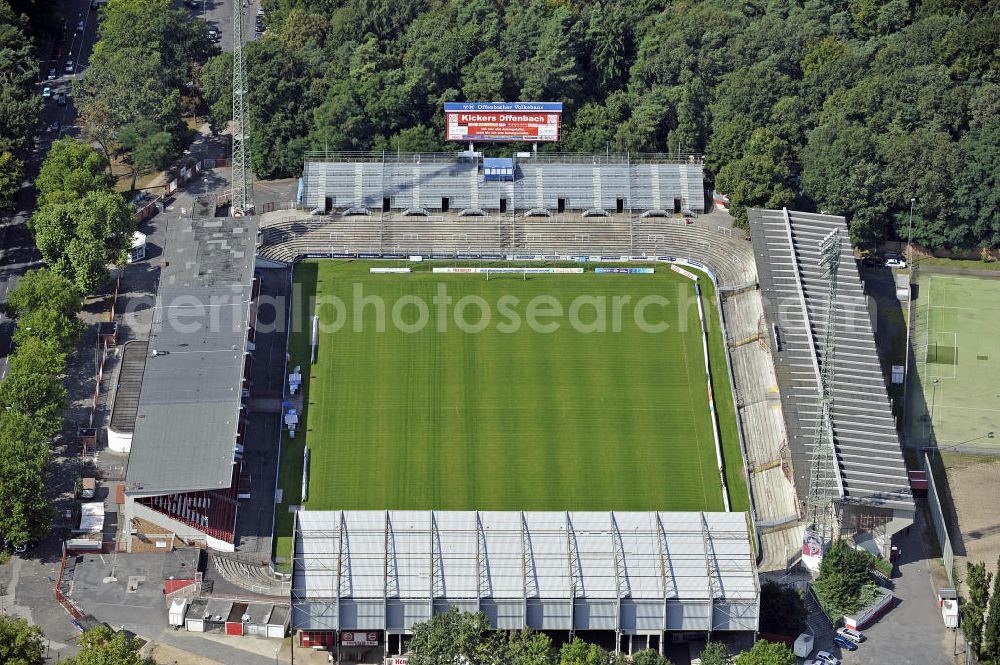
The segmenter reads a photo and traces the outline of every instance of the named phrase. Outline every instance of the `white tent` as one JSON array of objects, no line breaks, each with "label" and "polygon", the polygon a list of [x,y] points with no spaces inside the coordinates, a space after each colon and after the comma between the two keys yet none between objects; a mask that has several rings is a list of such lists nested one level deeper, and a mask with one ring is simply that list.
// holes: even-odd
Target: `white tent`
[{"label": "white tent", "polygon": [[168,616],[168,623],[172,626],[183,626],[187,607],[187,599],[175,599],[170,606]]},{"label": "white tent", "polygon": [[146,235],[138,231],[133,234],[132,242],[128,257],[128,262],[130,263],[141,260],[146,256]]},{"label": "white tent", "polygon": [[97,532],[103,532],[105,511],[103,502],[92,502],[81,504],[81,517],[79,530],[86,533]]}]

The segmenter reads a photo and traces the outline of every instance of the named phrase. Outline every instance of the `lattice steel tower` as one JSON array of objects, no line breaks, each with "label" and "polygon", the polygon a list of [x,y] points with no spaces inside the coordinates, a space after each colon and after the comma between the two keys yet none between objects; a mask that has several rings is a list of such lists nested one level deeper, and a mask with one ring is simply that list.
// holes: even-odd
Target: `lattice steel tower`
[{"label": "lattice steel tower", "polygon": [[835,535],[836,515],[832,501],[840,494],[837,476],[832,415],[835,343],[835,324],[838,274],[842,244],[840,229],[834,229],[819,242],[820,262],[827,285],[826,314],[820,361],[819,407],[814,445],[810,462],[810,480],[806,502],[808,522],[826,544]]},{"label": "lattice steel tower", "polygon": [[239,0],[234,0],[233,23],[234,52],[233,57],[233,126],[232,149],[232,202],[231,215],[236,216],[253,215],[253,192],[248,141],[248,123],[247,80],[243,49],[244,3]]}]

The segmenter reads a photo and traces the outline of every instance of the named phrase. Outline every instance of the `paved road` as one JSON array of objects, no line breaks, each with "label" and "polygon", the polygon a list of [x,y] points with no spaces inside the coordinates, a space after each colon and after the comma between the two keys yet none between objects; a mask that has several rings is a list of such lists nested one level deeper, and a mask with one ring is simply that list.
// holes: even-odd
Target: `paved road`
[{"label": "paved road", "polygon": [[[90,0],[63,0],[63,11],[67,19],[66,31],[61,42],[42,46],[46,56],[39,61],[38,95],[47,84],[53,91],[53,98],[44,103],[41,122],[32,155],[27,161],[25,179],[16,210],[11,216],[0,219],[0,302],[5,301],[7,292],[16,287],[18,279],[27,269],[41,265],[40,256],[25,223],[34,209],[35,194],[33,182],[53,140],[62,135],[79,135],[71,90],[73,80],[78,79],[86,69],[93,44],[96,39],[98,13],[90,10]],[[54,601],[53,588],[59,571],[60,539],[68,525],[60,517],[48,538],[38,544],[23,557],[14,557],[8,565],[0,566],[0,612],[23,617],[42,627],[49,642],[48,658],[52,660],[74,654],[76,649],[73,643],[78,634],[65,611]],[[93,333],[89,330],[77,354],[71,359],[66,382],[70,392],[71,405],[67,412],[68,426],[71,431],[81,416],[89,411],[89,398],[93,390]],[[54,443],[49,485],[61,509],[71,501],[72,483],[78,472],[75,445],[66,439]],[[162,242],[162,225],[169,223],[170,213],[154,218],[143,226],[151,246],[150,260],[130,267],[130,272],[146,273],[137,281],[155,284],[155,264]],[[218,21],[223,47],[232,46],[231,16],[228,2],[208,1],[207,6],[209,18]],[[11,347],[12,321],[0,315],[0,376],[6,373],[6,359]],[[225,155],[225,150],[214,137],[200,137],[191,154]],[[211,655],[221,662],[253,662],[219,644]],[[229,173],[207,175],[197,184],[203,188],[225,188]],[[56,103],[55,97],[60,92],[67,92],[67,104],[63,106]],[[69,74],[63,71],[71,53],[74,63]],[[49,67],[55,67],[58,75],[52,81],[47,78]],[[168,642],[185,643],[186,639],[163,635]],[[57,120],[60,126],[59,132],[45,130]],[[84,21],[83,32],[75,32],[76,22]],[[251,39],[254,8],[248,17]],[[153,624],[167,628],[158,615]],[[85,316],[97,316],[97,312],[85,312]],[[141,287],[133,295],[141,298]],[[191,648],[193,644],[177,644]]]},{"label": "paved road", "polygon": [[[918,505],[915,524],[904,534],[897,536],[894,542],[901,548],[901,557],[892,592],[897,599],[897,605],[876,623],[865,630],[868,639],[859,650],[850,655],[848,662],[855,661],[869,665],[948,665],[953,663],[954,633],[945,628],[937,604],[936,593],[924,544],[925,524],[922,507]],[[958,646],[961,652],[962,644],[959,639]]]}]

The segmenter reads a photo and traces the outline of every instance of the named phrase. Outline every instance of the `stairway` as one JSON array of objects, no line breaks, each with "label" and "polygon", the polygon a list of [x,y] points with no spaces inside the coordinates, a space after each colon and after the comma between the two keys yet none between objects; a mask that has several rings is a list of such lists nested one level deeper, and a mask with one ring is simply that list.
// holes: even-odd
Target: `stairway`
[{"label": "stairway", "polygon": [[267,596],[287,596],[290,591],[290,581],[283,580],[276,577],[267,565],[259,565],[230,558],[225,556],[213,555],[211,561],[219,575],[229,582],[255,594]]}]

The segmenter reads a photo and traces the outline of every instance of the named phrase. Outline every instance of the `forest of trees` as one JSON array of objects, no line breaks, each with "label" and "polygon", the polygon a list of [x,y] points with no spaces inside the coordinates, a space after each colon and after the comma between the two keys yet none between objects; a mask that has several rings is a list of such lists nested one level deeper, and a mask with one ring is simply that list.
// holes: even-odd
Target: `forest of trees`
[{"label": "forest of trees", "polygon": [[42,102],[34,87],[38,73],[36,36],[44,29],[45,10],[29,0],[14,1],[0,0],[0,213],[14,207],[24,174],[25,160],[32,148],[32,138],[40,117]]},{"label": "forest of trees", "polygon": [[[267,32],[246,49],[251,82],[252,154],[254,170],[262,179],[299,174],[305,150],[445,150],[442,102],[468,100],[562,101],[565,105],[562,141],[548,148],[563,151],[704,152],[709,177],[720,191],[730,194],[738,222],[745,220],[744,207],[793,205],[848,216],[855,242],[868,246],[905,233],[911,198],[915,198],[912,239],[929,247],[1000,247],[1000,194],[994,183],[1000,167],[1000,66],[996,35],[1000,33],[1000,3],[996,0],[702,0],[391,0],[265,0]],[[217,127],[230,115],[228,53],[208,62],[201,81]]]}]

